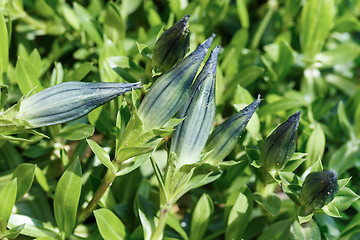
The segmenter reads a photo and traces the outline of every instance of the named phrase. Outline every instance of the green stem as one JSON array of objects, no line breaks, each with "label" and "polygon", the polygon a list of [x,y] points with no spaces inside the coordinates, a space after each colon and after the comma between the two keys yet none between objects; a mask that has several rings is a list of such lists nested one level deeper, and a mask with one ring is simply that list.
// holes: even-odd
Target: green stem
[{"label": "green stem", "polygon": [[269,3],[269,7],[264,18],[262,20],[259,26],[256,31],[252,42],[250,48],[254,49],[257,48],[260,42],[261,38],[265,31],[273,15],[275,9],[276,1],[272,1],[270,0]]},{"label": "green stem", "polygon": [[93,197],[86,207],[86,208],[81,211],[78,215],[78,224],[80,224],[84,222],[90,215],[99,202],[102,197],[109,187],[110,187],[116,176],[109,168],[101,184],[97,190]]},{"label": "green stem", "polygon": [[162,239],[163,234],[166,222],[166,218],[168,214],[169,210],[171,206],[167,204],[162,208],[160,210],[160,217],[156,228],[151,237],[151,240],[158,240]]}]

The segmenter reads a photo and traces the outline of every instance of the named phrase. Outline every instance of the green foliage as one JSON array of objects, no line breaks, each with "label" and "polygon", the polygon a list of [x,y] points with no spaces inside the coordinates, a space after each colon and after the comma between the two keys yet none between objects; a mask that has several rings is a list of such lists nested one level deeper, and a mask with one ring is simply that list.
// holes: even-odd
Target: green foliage
[{"label": "green foliage", "polygon": [[[358,70],[360,62],[360,4],[355,0],[272,0],[266,1],[232,0],[155,1],[129,0],[116,1],[94,0],[88,1],[2,0],[0,7],[0,239],[207,239],[360,239],[360,221],[359,187],[360,175],[360,74]],[[258,105],[251,115],[243,116],[238,126],[231,126],[243,133],[241,138],[229,130],[229,135],[210,137],[216,140],[206,144],[205,149],[187,164],[176,166],[179,156],[169,150],[175,143],[175,129],[186,125],[188,139],[195,140],[191,146],[182,143],[181,158],[188,147],[202,145],[196,139],[206,142],[207,134],[195,139],[195,128],[186,123],[193,118],[186,114],[174,116],[191,95],[190,86],[202,68],[211,50],[221,44],[216,68],[214,120],[205,118],[213,134],[254,100]],[[78,105],[88,91],[73,93],[70,102],[60,96],[55,107],[47,108],[54,94],[48,94],[36,105],[32,102],[21,110],[21,104],[45,89],[70,81],[76,84],[132,83],[128,93],[111,95],[113,100],[106,99],[92,112],[75,120],[74,114],[64,111],[70,117],[54,126],[57,111],[69,106],[80,112]],[[314,208],[302,198],[306,178],[324,170],[337,172],[338,193]],[[183,46],[154,47],[163,32],[189,14],[189,33],[184,36]],[[297,132],[293,145],[279,139],[270,144],[264,140],[293,113],[302,111]],[[280,144],[290,155],[272,162],[281,161],[281,167],[266,167],[261,152],[277,148]],[[45,118],[51,120],[49,124],[35,125],[20,116],[42,110]],[[213,42],[201,50],[198,58],[193,59],[191,53],[214,32]],[[159,58],[171,59],[167,66],[155,68],[153,53]],[[188,59],[168,72],[169,67],[185,55]],[[90,97],[98,96],[102,90],[99,86],[90,93]],[[197,96],[207,96],[200,89]],[[179,79],[187,83],[178,87]],[[195,123],[202,123],[197,114]],[[168,49],[177,51],[170,55]],[[190,51],[186,56],[189,41]]]}]

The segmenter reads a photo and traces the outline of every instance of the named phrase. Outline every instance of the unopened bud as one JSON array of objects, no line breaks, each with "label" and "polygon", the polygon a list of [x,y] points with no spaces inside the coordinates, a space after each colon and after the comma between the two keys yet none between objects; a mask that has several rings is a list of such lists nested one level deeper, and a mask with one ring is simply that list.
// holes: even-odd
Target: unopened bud
[{"label": "unopened bud", "polygon": [[29,122],[34,127],[39,127],[58,124],[70,121],[81,117],[87,114],[94,109],[107,102],[124,93],[141,87],[140,83],[123,83],[97,82],[93,83],[77,82],[66,82],[48,88],[22,100],[19,111],[14,118],[21,119]]},{"label": "unopened bud", "polygon": [[284,168],[286,164],[291,158],[294,153],[296,148],[296,144],[297,132],[301,112],[299,111],[288,118],[289,119],[280,125],[268,136],[263,145],[260,156],[261,163],[264,168],[268,170],[280,170]]},{"label": "unopened bud", "polygon": [[215,129],[211,134],[205,147],[205,152],[210,152],[204,161],[215,165],[222,161],[232,150],[235,146],[237,142],[247,125],[250,119],[254,113],[258,106],[261,101],[260,96],[249,105],[237,113],[230,117]]},{"label": "unopened bud", "polygon": [[331,202],[335,197],[339,189],[337,181],[337,172],[330,170],[322,170],[324,171],[313,172],[309,173],[306,177],[303,183],[300,195],[301,200],[307,208],[315,210],[320,209],[324,206]]},{"label": "unopened bud", "polygon": [[189,99],[191,92],[191,86],[194,78],[202,62],[210,47],[215,35],[213,35],[205,41],[193,52],[180,62],[172,69],[161,76],[157,80],[150,89],[144,98],[138,110],[138,114],[146,130],[160,128],[172,117],[177,113],[185,102]]},{"label": "unopened bud", "polygon": [[195,81],[193,88],[193,94],[188,103],[184,104],[178,115],[178,118],[185,118],[176,128],[172,138],[171,151],[176,153],[178,158],[176,164],[178,168],[185,164],[190,164],[194,163],[198,160],[201,153],[209,136],[212,126],[215,114],[215,84],[216,72],[217,58],[220,47],[216,47],[211,53],[209,58]]},{"label": "unopened bud", "polygon": [[169,70],[174,64],[182,59],[186,54],[189,50],[189,20],[190,16],[188,14],[167,30],[161,35],[155,44],[152,59],[154,66],[159,68],[164,71]]}]

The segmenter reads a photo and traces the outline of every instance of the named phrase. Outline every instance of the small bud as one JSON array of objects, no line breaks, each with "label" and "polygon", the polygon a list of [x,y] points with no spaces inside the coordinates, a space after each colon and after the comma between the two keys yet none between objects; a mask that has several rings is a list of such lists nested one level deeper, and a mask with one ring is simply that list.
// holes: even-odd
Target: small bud
[{"label": "small bud", "polygon": [[182,59],[186,54],[189,50],[189,20],[190,16],[188,14],[170,28],[164,32],[162,34],[159,38],[155,44],[152,59],[154,66],[159,68],[164,71],[169,70],[174,64]]},{"label": "small bud", "polygon": [[236,144],[242,133],[246,127],[248,122],[254,113],[258,106],[261,101],[260,96],[249,105],[237,113],[230,117],[215,129],[211,134],[207,143],[205,147],[205,152],[210,152],[204,161],[215,165],[222,161],[232,150]]},{"label": "small bud", "polygon": [[215,114],[215,83],[217,58],[220,47],[216,47],[211,53],[209,58],[200,73],[196,79],[192,89],[193,89],[193,93],[188,103],[183,105],[178,115],[178,118],[185,118],[176,128],[172,138],[171,149],[172,152],[176,153],[178,158],[176,164],[178,168],[186,164],[193,164],[198,160],[201,153],[209,136],[212,126]]},{"label": "small bud", "polygon": [[66,82],[48,88],[22,100],[19,111],[14,118],[21,119],[29,122],[34,127],[39,127],[58,124],[70,121],[81,117],[87,114],[94,109],[107,102],[124,93],[141,87],[140,83],[123,83],[97,82],[93,83],[77,82]]},{"label": "small bud", "polygon": [[299,111],[288,118],[289,119],[280,125],[270,134],[265,141],[261,150],[260,157],[261,163],[264,168],[268,170],[279,170],[283,169],[294,153],[296,148],[296,143],[297,131],[301,112]]},{"label": "small bud", "polygon": [[191,86],[194,78],[210,46],[215,35],[213,35],[197,47],[198,48],[169,71],[158,78],[144,98],[138,110],[138,114],[146,130],[160,128],[173,116],[175,115],[190,96],[191,92]]},{"label": "small bud", "polygon": [[315,210],[320,209],[332,201],[337,193],[339,188],[337,181],[337,172],[330,170],[322,170],[324,171],[313,172],[309,173],[306,177],[303,183],[300,195],[300,199],[307,208]]}]

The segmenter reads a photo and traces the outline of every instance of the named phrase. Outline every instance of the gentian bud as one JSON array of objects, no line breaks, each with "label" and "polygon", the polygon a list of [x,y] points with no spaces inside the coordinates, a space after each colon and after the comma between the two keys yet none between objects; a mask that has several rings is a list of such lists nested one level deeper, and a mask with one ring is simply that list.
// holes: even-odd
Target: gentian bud
[{"label": "gentian bud", "polygon": [[327,204],[331,202],[334,198],[339,189],[337,181],[337,172],[330,170],[322,170],[324,171],[313,172],[309,173],[304,180],[300,194],[300,198],[304,205],[308,208],[314,210],[320,209]]},{"label": "gentian bud", "polygon": [[254,113],[258,106],[261,101],[260,96],[249,105],[237,113],[230,117],[215,129],[211,134],[205,147],[205,152],[210,152],[208,156],[204,160],[204,161],[215,165],[222,161],[232,150],[236,144],[239,138],[246,127],[248,122]]},{"label": "gentian bud", "polygon": [[138,114],[146,130],[160,128],[180,109],[190,96],[191,92],[191,86],[194,78],[210,46],[215,35],[213,35],[205,41],[193,52],[180,62],[172,69],[158,78],[144,98],[138,110]]},{"label": "gentian bud", "polygon": [[188,103],[183,105],[178,115],[178,118],[185,118],[176,128],[172,138],[171,149],[172,152],[176,153],[178,158],[176,164],[178,168],[186,164],[190,164],[194,163],[198,160],[201,153],[209,136],[212,126],[215,114],[215,84],[216,72],[217,58],[220,47],[216,47],[211,53],[209,58],[200,73],[196,79],[192,89],[193,94]]},{"label": "gentian bud", "polygon": [[39,127],[58,124],[70,121],[81,117],[87,114],[94,109],[116,97],[124,93],[141,87],[140,83],[121,83],[99,82],[92,83],[78,82],[66,82],[50,87],[29,97],[28,97],[21,101],[19,111],[14,118],[25,120],[33,126],[31,127]]},{"label": "gentian bud", "polygon": [[189,50],[189,20],[190,16],[188,14],[170,28],[164,32],[162,34],[159,38],[155,44],[152,59],[154,66],[159,68],[164,71],[169,70],[174,64],[182,59],[186,54]]},{"label": "gentian bud", "polygon": [[297,131],[301,112],[299,111],[288,118],[288,120],[281,124],[270,134],[265,141],[261,150],[260,157],[261,163],[264,168],[268,170],[280,170],[284,168],[286,164],[291,158],[295,151],[296,147],[296,143]]}]

